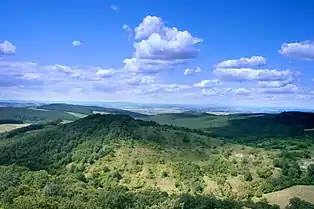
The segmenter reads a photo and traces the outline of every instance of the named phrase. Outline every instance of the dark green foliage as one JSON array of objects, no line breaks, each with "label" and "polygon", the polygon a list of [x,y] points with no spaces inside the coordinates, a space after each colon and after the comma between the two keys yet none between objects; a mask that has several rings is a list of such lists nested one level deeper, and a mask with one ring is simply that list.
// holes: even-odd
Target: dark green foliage
[{"label": "dark green foliage", "polygon": [[[216,182],[221,189],[228,187],[228,177],[242,175],[248,184],[254,184],[256,179],[261,181],[257,187],[260,194],[277,190],[302,182],[308,182],[314,175],[314,166],[309,166],[307,171],[301,169],[296,160],[305,158],[306,153],[298,150],[283,152],[274,160],[274,164],[281,173],[279,177],[272,177],[273,166],[266,167],[265,163],[257,170],[257,174],[264,179],[254,176],[254,181],[249,170],[253,163],[251,158],[245,156],[242,160],[235,160],[229,143],[224,142],[222,148],[218,145],[220,141],[209,138],[210,134],[199,130],[162,125],[149,121],[136,120],[129,116],[123,115],[106,115],[94,114],[67,124],[60,124],[60,121],[31,127],[3,134],[1,139],[4,143],[0,144],[0,208],[7,209],[15,208],[20,209],[28,208],[83,209],[87,208],[96,209],[185,209],[230,208],[234,209],[247,207],[252,208],[277,209],[277,206],[272,206],[264,202],[257,203],[233,200],[231,195],[226,192],[223,199],[217,199],[211,196],[202,195],[206,185],[205,176]],[[145,178],[143,183],[130,186],[126,183],[135,180],[129,177],[135,177],[140,170],[143,175],[162,177],[164,181],[173,180],[174,186],[181,192],[170,195],[155,188],[151,188],[147,182],[153,180]],[[112,162],[121,160],[122,152],[121,146],[125,146],[126,153],[137,152],[138,157],[131,159],[122,158],[128,162]],[[148,150],[161,152],[156,157],[146,158],[140,155]],[[307,150],[308,144],[294,143],[289,145]],[[255,149],[247,152],[254,157],[259,157]],[[211,152],[211,147],[216,147],[216,155]],[[299,204],[306,204],[299,201],[293,201]],[[140,144],[142,149],[138,149]],[[177,159],[172,161],[172,157]],[[151,164],[147,162],[157,162]]]},{"label": "dark green foliage", "polygon": [[196,133],[203,134],[214,137],[218,137],[230,142],[266,148],[271,149],[289,149],[293,150],[298,149],[305,149],[309,147],[314,140],[313,136],[304,130],[314,128],[314,113],[292,112],[284,112],[277,114],[236,114],[224,116],[218,116],[207,114],[199,114],[193,115],[186,113],[180,113],[162,114],[150,117],[149,119],[163,124],[176,125],[176,126],[192,128]]},{"label": "dark green foliage", "polygon": [[23,121],[23,123],[36,123],[47,122],[57,120],[59,119],[72,121],[78,119],[78,118],[72,115],[62,111],[53,110],[49,111],[44,111],[26,108],[10,107],[0,107],[0,119],[11,119],[16,120]]},{"label": "dark green foliage", "polygon": [[245,172],[244,175],[244,180],[247,181],[252,181],[253,179],[251,174],[248,170],[248,172]]},{"label": "dark green foliage", "polygon": [[286,209],[314,209],[314,205],[305,201],[304,201],[299,198],[296,197],[291,199],[290,200],[289,206],[286,207]]},{"label": "dark green foliage", "polygon": [[307,173],[308,179],[310,184],[314,184],[314,164],[310,164],[307,169]]},{"label": "dark green foliage", "polygon": [[[13,139],[7,144],[0,146],[0,164],[7,165],[14,163],[26,166],[34,170],[47,169],[52,169],[57,168],[72,161],[86,163],[89,157],[94,153],[96,158],[101,158],[108,154],[112,151],[112,147],[105,145],[114,140],[121,140],[134,139],[138,141],[152,142],[162,144],[166,143],[174,146],[178,146],[183,143],[180,139],[174,138],[171,136],[192,134],[185,131],[178,131],[167,126],[161,126],[154,122],[135,120],[132,117],[123,115],[105,115],[95,114],[75,121],[72,123],[59,125],[55,128],[43,129],[41,125],[28,126],[8,133],[3,139],[6,139],[29,130],[40,128],[42,129]],[[154,140],[146,139],[148,133],[154,134]],[[100,148],[102,143],[104,146]]]},{"label": "dark green foliage", "polygon": [[[88,208],[93,209],[154,209],[158,208],[163,209],[205,209],[209,208],[232,209],[243,208],[243,206],[250,206],[250,208],[262,209],[271,209],[276,207],[263,203],[239,202],[232,200],[220,200],[213,197],[200,195],[194,196],[187,194],[169,196],[168,194],[157,189],[148,188],[138,191],[134,191],[130,190],[126,187],[116,185],[112,187],[100,188],[96,189],[87,182],[83,182],[74,178],[72,175],[60,175],[50,176],[46,180],[47,174],[43,171],[34,172],[21,169],[20,167],[14,167],[10,166],[5,169],[0,170],[0,173],[3,178],[3,173],[10,173],[11,176],[19,176],[16,181],[0,193],[0,206],[5,209],[40,209],[44,208],[53,209],[84,209]],[[45,181],[45,186],[39,190],[37,186],[42,186]],[[41,183],[37,184],[36,178]],[[6,186],[11,182],[5,182]]]},{"label": "dark green foliage", "polygon": [[23,124],[23,121],[22,120],[10,119],[0,119],[0,125],[3,124]]},{"label": "dark green foliage", "polygon": [[33,131],[42,129],[46,127],[52,127],[58,125],[61,121],[59,120],[55,120],[57,121],[53,121],[46,123],[36,124],[32,124],[27,126],[15,129],[9,132],[6,132],[0,135],[0,139],[2,138],[6,138],[6,139],[14,137],[18,135],[21,135],[26,133],[30,131]]},{"label": "dark green foliage", "polygon": [[272,172],[270,168],[262,168],[257,170],[257,175],[258,173],[259,177],[265,179],[271,176],[272,174]]},{"label": "dark green foliage", "polygon": [[121,114],[130,116],[135,118],[139,118],[146,117],[147,115],[130,111],[120,109],[112,108],[108,108],[96,106],[89,106],[77,105],[69,104],[55,103],[53,104],[43,105],[37,108],[42,109],[58,111],[61,111],[78,113],[88,115],[93,114],[93,111],[100,112],[104,112],[112,114]]},{"label": "dark green foliage", "polygon": [[168,177],[168,173],[166,171],[162,171],[161,174],[162,179],[163,178]]}]

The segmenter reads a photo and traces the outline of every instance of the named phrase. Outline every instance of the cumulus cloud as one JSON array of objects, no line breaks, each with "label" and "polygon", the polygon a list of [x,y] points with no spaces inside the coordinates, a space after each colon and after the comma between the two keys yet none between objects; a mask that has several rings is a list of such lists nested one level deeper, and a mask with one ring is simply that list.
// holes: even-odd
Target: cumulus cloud
[{"label": "cumulus cloud", "polygon": [[278,88],[283,87],[287,85],[292,83],[292,80],[288,79],[289,80],[275,81],[259,81],[257,84],[258,87],[263,88]]},{"label": "cumulus cloud", "polygon": [[312,41],[303,41],[305,42],[286,43],[282,44],[281,48],[278,52],[283,55],[288,56],[299,58],[301,59],[314,60],[314,42]]},{"label": "cumulus cloud", "polygon": [[75,47],[80,46],[82,44],[81,41],[75,40],[73,42],[72,40],[72,45]]},{"label": "cumulus cloud", "polygon": [[[172,69],[174,65],[196,58],[199,52],[195,45],[203,41],[201,39],[193,36],[187,31],[181,31],[174,27],[167,27],[161,18],[156,16],[146,16],[140,24],[134,29],[135,37],[135,42],[133,46],[135,50],[133,58],[128,58],[124,60],[125,68],[134,72],[143,72],[148,71],[149,73],[156,72],[166,69]],[[155,63],[148,66],[142,63]],[[132,68],[130,68],[130,62],[132,62]],[[125,25],[124,29],[128,29]]]},{"label": "cumulus cloud", "polygon": [[191,89],[191,86],[187,85],[173,84],[151,84],[151,85],[138,88],[134,90],[135,93],[140,94],[144,94],[161,93],[177,93]]},{"label": "cumulus cloud", "polygon": [[213,72],[216,76],[223,80],[234,81],[280,81],[291,80],[295,79],[298,75],[300,73],[289,70],[284,70],[266,69],[262,69],[240,68],[218,68],[213,71]]},{"label": "cumulus cloud", "polygon": [[233,89],[232,92],[237,95],[245,95],[243,96],[248,95],[252,92],[250,90],[243,88],[236,88],[238,89]]},{"label": "cumulus cloud", "polygon": [[203,80],[193,85],[194,87],[201,88],[210,88],[216,85],[218,85],[222,83],[218,80]]},{"label": "cumulus cloud", "polygon": [[299,89],[296,85],[292,84],[288,84],[286,85],[281,87],[271,88],[260,88],[256,90],[261,93],[276,94],[284,94],[297,93]]},{"label": "cumulus cloud", "polygon": [[134,30],[135,32],[135,39],[145,39],[149,38],[152,34],[160,32],[162,27],[164,26],[164,24],[161,18],[156,16],[152,16],[148,15],[143,20]]},{"label": "cumulus cloud", "polygon": [[96,73],[99,77],[103,78],[107,78],[113,76],[114,72],[114,69],[100,69],[96,71]]},{"label": "cumulus cloud", "polygon": [[215,66],[217,68],[242,68],[254,66],[261,66],[266,65],[266,60],[264,57],[260,56],[253,56],[249,58],[244,57],[239,59],[227,60],[223,61]]},{"label": "cumulus cloud", "polygon": [[186,68],[184,72],[184,75],[189,76],[187,75],[192,75],[198,73],[200,73],[202,71],[200,67],[195,68],[197,69]]},{"label": "cumulus cloud", "polygon": [[11,54],[16,52],[16,46],[15,46],[10,42],[6,40],[2,43],[0,43],[0,55],[1,53],[6,54]]},{"label": "cumulus cloud", "polygon": [[173,69],[175,66],[183,63],[182,60],[160,60],[144,59],[132,58],[128,58],[123,61],[123,62],[125,66],[123,67],[130,72],[137,73],[152,73],[154,74],[159,72],[162,70]]},{"label": "cumulus cloud", "polygon": [[119,7],[118,9],[118,6],[112,4],[111,6],[110,4],[110,8],[114,11],[118,11]]},{"label": "cumulus cloud", "polygon": [[134,76],[128,78],[123,81],[124,82],[129,85],[133,85],[136,86],[142,84],[151,84],[155,82],[155,77],[151,76],[147,76],[139,77],[135,75],[132,75]]},{"label": "cumulus cloud", "polygon": [[86,82],[101,82],[108,78],[112,77],[115,73],[114,69],[109,69],[97,67],[88,67],[68,66],[59,64],[51,65],[41,65],[37,63],[33,62],[14,62],[0,61],[0,81],[1,85],[11,86],[15,86],[19,83],[20,84],[24,83],[26,87],[31,87],[32,85],[55,86],[59,83],[73,83],[77,83],[77,85],[82,85]]}]

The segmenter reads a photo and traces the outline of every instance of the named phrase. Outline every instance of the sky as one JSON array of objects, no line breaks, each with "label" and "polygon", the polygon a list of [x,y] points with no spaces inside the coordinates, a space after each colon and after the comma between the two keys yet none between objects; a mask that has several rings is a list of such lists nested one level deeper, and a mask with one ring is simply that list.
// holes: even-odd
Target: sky
[{"label": "sky", "polygon": [[147,0],[94,0],[90,1],[58,0],[2,0],[0,16],[0,100],[82,101],[111,101],[168,103],[222,105],[299,107],[314,108],[314,0],[265,0],[261,1],[243,0],[215,0],[209,1],[193,0],[161,0],[157,1]]}]

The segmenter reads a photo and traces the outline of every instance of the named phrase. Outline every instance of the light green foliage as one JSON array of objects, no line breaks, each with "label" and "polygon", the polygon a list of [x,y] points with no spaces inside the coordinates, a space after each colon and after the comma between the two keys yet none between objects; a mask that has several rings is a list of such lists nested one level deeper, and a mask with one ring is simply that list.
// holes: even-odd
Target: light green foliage
[{"label": "light green foliage", "polygon": [[[267,144],[265,139],[249,135],[246,130],[234,130],[230,127],[230,132],[225,133],[221,136],[211,137],[221,132],[218,124],[206,133],[200,130],[161,125],[148,121],[135,120],[129,116],[117,115],[101,115],[97,114],[88,116],[71,123],[43,125],[8,133],[0,137],[6,143],[0,143],[0,208],[67,208],[84,209],[82,208],[100,209],[104,208],[141,209],[163,208],[168,209],[225,208],[279,208],[263,202],[259,203],[245,202],[254,195],[261,196],[265,193],[281,189],[299,183],[311,184],[314,175],[313,166],[305,168],[299,166],[298,161],[306,158],[308,145],[293,142],[289,137],[289,146],[294,149],[283,152],[271,149],[274,144]],[[236,123],[236,127],[243,127],[232,120],[247,117],[239,114],[238,116],[225,116],[221,119],[229,123],[219,123],[226,125]],[[254,145],[263,148],[253,148],[246,146],[256,139],[259,143]],[[276,140],[276,146],[288,143],[281,138]],[[199,117],[212,117],[218,120],[218,116],[204,115]],[[217,199],[209,194],[223,198],[223,200]],[[233,135],[233,141],[225,135]],[[232,134],[242,134],[246,137],[236,136]],[[274,165],[270,164],[274,156]],[[291,133],[284,130],[283,134]],[[271,128],[270,133],[276,132]],[[256,135],[262,134],[257,130]],[[231,199],[241,200],[240,202]]]}]

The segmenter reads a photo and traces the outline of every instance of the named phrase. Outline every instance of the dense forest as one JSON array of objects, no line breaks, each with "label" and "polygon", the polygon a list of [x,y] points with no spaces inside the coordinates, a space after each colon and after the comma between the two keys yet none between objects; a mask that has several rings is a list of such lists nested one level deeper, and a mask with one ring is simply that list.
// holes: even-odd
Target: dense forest
[{"label": "dense forest", "polygon": [[99,112],[100,113],[120,114],[128,115],[135,118],[139,118],[147,116],[147,115],[135,112],[120,109],[112,108],[108,108],[96,106],[88,106],[78,105],[59,103],[52,103],[54,104],[43,105],[37,108],[39,109],[54,110],[68,112],[78,113],[88,115]]},{"label": "dense forest", "polygon": [[49,121],[61,119],[62,120],[73,121],[77,119],[78,119],[78,117],[62,111],[56,111],[54,110],[50,111],[38,110],[30,108],[24,107],[0,107],[0,120],[8,120],[23,121],[23,123],[42,123],[49,122]]},{"label": "dense forest", "polygon": [[[28,126],[8,132],[0,134],[0,208],[67,208],[124,209],[128,208],[141,209],[153,209],[233,208],[280,208],[270,204],[263,198],[263,194],[300,184],[307,185],[314,185],[314,164],[311,164],[313,157],[312,149],[313,137],[302,132],[301,128],[310,128],[312,121],[312,114],[284,113],[277,118],[266,118],[270,123],[282,128],[275,132],[271,129],[267,132],[268,123],[259,121],[264,118],[257,117],[237,116],[233,117],[248,117],[244,121],[248,120],[253,129],[240,132],[233,131],[238,127],[245,129],[243,124],[230,125],[230,131],[224,126],[220,126],[224,131],[218,132],[218,127],[204,130],[168,125],[164,125],[151,121],[138,120],[126,115],[94,114],[64,125],[60,120]],[[287,208],[310,208],[314,206],[298,198],[293,198]],[[253,147],[248,139],[255,135],[259,141]],[[257,118],[263,133],[254,128]],[[286,129],[295,128],[298,133]],[[246,136],[243,132],[252,133]],[[215,117],[210,114],[205,117]]]}]

